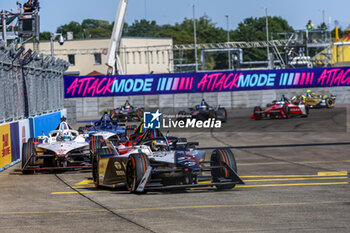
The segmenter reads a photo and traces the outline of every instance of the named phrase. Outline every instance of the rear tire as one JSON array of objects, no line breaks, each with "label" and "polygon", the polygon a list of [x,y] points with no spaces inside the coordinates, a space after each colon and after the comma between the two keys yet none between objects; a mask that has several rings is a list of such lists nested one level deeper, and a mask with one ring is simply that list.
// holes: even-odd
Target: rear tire
[{"label": "rear tire", "polygon": [[[211,159],[211,166],[222,166],[226,164],[233,170],[237,173],[237,168],[236,161],[234,155],[230,149],[217,149],[212,152]],[[224,167],[222,168],[218,168],[212,169],[211,173],[213,178],[213,182],[220,182],[220,179],[229,179],[234,180],[234,178],[232,174],[229,170],[229,169]],[[224,189],[231,189],[235,187],[235,184],[225,184],[221,185],[218,185],[215,187],[219,190]]]},{"label": "rear tire", "polygon": [[127,163],[126,170],[126,181],[128,190],[132,193],[139,193],[136,191],[141,181],[149,166],[149,161],[147,155],[143,153],[139,153],[137,154],[131,154]]},{"label": "rear tire", "polygon": [[[22,159],[21,163],[22,167],[22,173],[25,174],[33,174],[33,171],[23,170],[24,169],[26,165],[30,165],[30,161],[27,160],[29,160],[30,156],[29,149],[29,145],[28,143],[24,143],[22,149]],[[28,164],[27,162],[28,161]]]},{"label": "rear tire", "polygon": [[96,156],[94,156],[92,162],[92,169],[93,181],[96,188],[100,188],[99,179],[99,170],[98,155]]},{"label": "rear tire", "polygon": [[261,120],[262,118],[262,113],[258,113],[256,112],[261,112],[262,110],[260,106],[256,106],[255,108],[254,106],[253,113],[255,117],[254,119],[257,120]]}]

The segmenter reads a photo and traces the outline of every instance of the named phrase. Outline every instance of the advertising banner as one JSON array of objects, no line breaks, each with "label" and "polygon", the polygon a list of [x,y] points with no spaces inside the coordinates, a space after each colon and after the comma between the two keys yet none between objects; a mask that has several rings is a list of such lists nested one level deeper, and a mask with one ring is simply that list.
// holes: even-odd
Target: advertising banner
[{"label": "advertising banner", "polygon": [[1,168],[11,163],[11,129],[10,124],[8,124],[0,126],[0,168]]},{"label": "advertising banner", "polygon": [[142,75],[91,76],[75,76],[65,77],[65,98],[92,97],[118,96],[139,95],[148,95],[205,92],[237,91],[260,90],[294,88],[329,87],[338,86],[350,86],[350,67],[343,67],[341,68],[292,69],[278,70],[261,70],[239,71],[215,72],[183,73],[156,74]]},{"label": "advertising banner", "polygon": [[21,154],[20,153],[20,139],[19,130],[19,126],[18,122],[14,122],[16,123],[11,123],[10,127],[11,131],[11,162],[13,162],[19,159]]}]

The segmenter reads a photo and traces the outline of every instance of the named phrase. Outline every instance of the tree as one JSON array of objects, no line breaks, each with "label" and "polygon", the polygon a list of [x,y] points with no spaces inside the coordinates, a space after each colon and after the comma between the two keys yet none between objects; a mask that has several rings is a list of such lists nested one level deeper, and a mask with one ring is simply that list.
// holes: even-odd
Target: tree
[{"label": "tree", "polygon": [[156,24],[156,21],[150,21],[143,19],[139,21],[137,19],[132,25],[124,24],[123,36],[143,37],[155,37],[160,28],[161,27]]},{"label": "tree", "polygon": [[50,40],[50,34],[52,33],[48,32],[41,32],[39,36],[39,40],[41,41],[46,40]]},{"label": "tree", "polygon": [[[243,20],[243,22],[239,23],[237,30],[230,34],[233,41],[266,41],[266,17],[255,18],[251,17]],[[293,29],[288,23],[288,22],[280,17],[268,17],[269,29],[270,35],[273,35],[273,39],[282,39],[282,36],[278,34],[284,32],[293,31]],[[245,50],[244,59],[248,61],[257,60],[266,60],[267,55],[266,53],[266,49],[262,49],[252,48],[254,49]]]},{"label": "tree", "polygon": [[73,21],[68,24],[63,25],[59,27],[58,28],[56,31],[58,33],[62,33],[65,37],[67,34],[67,32],[73,32],[74,38],[79,38],[77,39],[83,38],[83,29],[81,25],[77,22]]}]

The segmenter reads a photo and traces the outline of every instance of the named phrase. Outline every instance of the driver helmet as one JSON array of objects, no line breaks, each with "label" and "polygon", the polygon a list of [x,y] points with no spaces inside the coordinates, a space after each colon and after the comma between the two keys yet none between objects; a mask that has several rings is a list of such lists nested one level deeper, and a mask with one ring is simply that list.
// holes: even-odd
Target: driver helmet
[{"label": "driver helmet", "polygon": [[106,108],[104,111],[104,114],[108,114],[108,110]]}]

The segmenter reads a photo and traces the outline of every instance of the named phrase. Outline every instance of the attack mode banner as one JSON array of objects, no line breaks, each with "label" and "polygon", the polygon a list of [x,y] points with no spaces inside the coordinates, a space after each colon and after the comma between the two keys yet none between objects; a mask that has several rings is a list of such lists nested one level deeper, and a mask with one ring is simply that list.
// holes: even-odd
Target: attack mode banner
[{"label": "attack mode banner", "polygon": [[259,90],[274,89],[297,88],[325,87],[340,86],[349,86],[350,82],[350,67],[344,67],[340,68],[295,69],[277,70],[232,71],[224,72],[210,72],[188,73],[157,74],[143,75],[128,75],[106,76],[85,76],[79,77],[73,76],[64,78],[65,86],[65,98],[94,97],[141,95],[172,94],[181,93],[215,92],[228,91],[238,91]]}]

